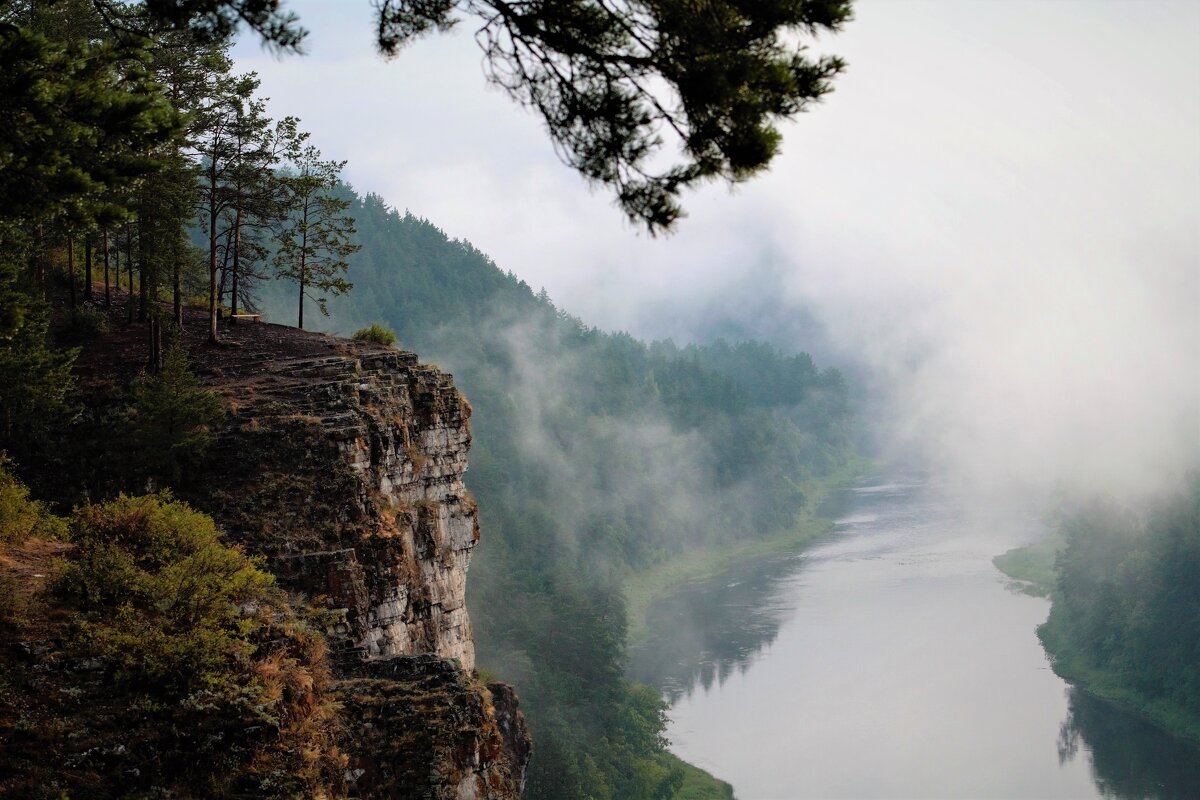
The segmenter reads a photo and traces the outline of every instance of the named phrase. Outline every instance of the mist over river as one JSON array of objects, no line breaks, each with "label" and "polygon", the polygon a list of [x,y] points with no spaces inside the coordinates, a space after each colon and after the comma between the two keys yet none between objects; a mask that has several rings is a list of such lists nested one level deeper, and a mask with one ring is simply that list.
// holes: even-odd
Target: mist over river
[{"label": "mist over river", "polygon": [[990,561],[995,554],[1042,537],[1045,528],[1037,517],[991,516],[955,503],[919,474],[901,474],[869,480],[838,498],[835,530],[803,554],[736,566],[723,575],[684,586],[651,610],[649,643],[633,651],[633,676],[661,687],[673,702],[669,732],[673,752],[732,784],[739,800],[814,798],[1200,798],[1200,751],[1117,709],[1071,688],[1052,672],[1034,631],[1048,613],[1049,601],[1013,592]]}]

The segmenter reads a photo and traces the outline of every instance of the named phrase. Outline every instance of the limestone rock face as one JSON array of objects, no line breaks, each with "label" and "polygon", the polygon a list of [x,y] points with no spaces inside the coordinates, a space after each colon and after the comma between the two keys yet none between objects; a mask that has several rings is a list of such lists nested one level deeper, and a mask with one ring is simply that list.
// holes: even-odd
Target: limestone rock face
[{"label": "limestone rock face", "polygon": [[273,570],[288,587],[326,598],[341,618],[330,629],[332,645],[343,663],[422,653],[457,660],[468,673],[474,666],[474,648],[465,599],[467,569],[480,533],[476,509],[462,482],[470,443],[469,406],[444,373],[418,364],[415,355],[395,351],[272,361],[240,380],[221,382],[233,415],[217,459],[219,507],[213,511],[234,535],[268,557]]},{"label": "limestone rock face", "polygon": [[[327,637],[333,654],[348,735],[341,748],[352,758],[347,784],[360,796],[502,799],[519,796],[530,742],[510,688],[492,691],[472,682],[474,647],[465,596],[470,554],[480,537],[477,509],[462,480],[467,464],[470,407],[446,374],[401,351],[294,331],[288,334],[291,358],[244,352],[223,360],[220,371],[203,377],[224,396],[230,422],[216,443],[204,494],[193,499],[252,553],[262,555],[283,586],[328,608]],[[426,788],[415,794],[401,788],[409,784]]]}]

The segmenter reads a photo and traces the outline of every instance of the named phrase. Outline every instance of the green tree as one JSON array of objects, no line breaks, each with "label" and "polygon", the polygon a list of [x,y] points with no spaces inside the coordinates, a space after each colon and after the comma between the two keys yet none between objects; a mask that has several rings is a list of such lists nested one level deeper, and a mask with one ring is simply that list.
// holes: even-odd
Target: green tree
[{"label": "green tree", "polygon": [[47,256],[46,243],[54,235],[85,231],[128,214],[132,189],[157,167],[149,153],[178,129],[179,119],[138,62],[142,54],[131,41],[105,40],[67,28],[74,18],[40,13],[45,7],[28,3],[0,6],[0,296],[5,301],[0,316],[0,435],[5,446],[17,453],[40,448],[49,432],[62,427],[69,415],[70,365],[74,354],[56,349],[48,341],[49,313],[41,301]]},{"label": "green tree", "polygon": [[[377,45],[385,55],[394,55],[408,42],[431,31],[446,31],[465,18],[476,24],[488,79],[542,118],[560,157],[589,181],[612,187],[625,214],[654,232],[669,229],[683,213],[679,200],[682,191],[712,180],[743,181],[764,170],[780,149],[779,124],[800,114],[826,94],[845,65],[841,58],[812,55],[803,42],[825,32],[838,32],[851,17],[851,0],[710,0],[699,5],[691,0],[564,0],[524,2],[497,0],[376,0]],[[295,16],[283,11],[278,0],[149,0],[146,12],[215,36],[226,35],[243,22],[279,48],[298,50],[305,35]],[[678,162],[663,169],[658,166],[668,154],[678,151]]]},{"label": "green tree", "polygon": [[152,83],[149,74],[137,65],[138,52],[129,42],[105,41],[72,46],[55,43],[35,31],[15,25],[0,8],[0,217],[25,225],[27,231],[56,222],[73,229],[92,229],[99,218],[127,213],[120,191],[157,168],[149,150],[159,143],[169,139],[181,121]]},{"label": "green tree", "polygon": [[246,104],[251,102],[260,82],[255,75],[231,76],[226,70],[214,69],[208,74],[202,102],[194,116],[191,134],[192,154],[200,166],[198,188],[199,199],[198,206],[207,236],[209,343],[219,342],[217,326],[220,296],[218,278],[220,266],[219,252],[222,235],[221,224],[236,203],[231,181],[240,157],[237,147],[239,119]]},{"label": "green tree", "polygon": [[212,429],[225,417],[216,393],[203,387],[190,369],[185,350],[177,335],[167,346],[162,369],[158,372],[144,375],[136,381],[134,387],[135,411],[133,437],[135,461],[151,476],[177,483],[187,470],[197,465],[204,457],[212,440]]},{"label": "green tree", "polygon": [[[264,239],[272,226],[283,221],[289,214],[288,177],[279,172],[280,164],[297,159],[308,134],[298,130],[299,119],[290,116],[274,122],[265,115],[265,101],[255,99],[239,106],[234,132],[234,161],[230,182],[232,199],[225,244],[231,315],[238,314],[240,299],[251,292],[254,282],[266,276],[253,268],[266,260],[269,252]],[[222,290],[226,280],[222,274]]]},{"label": "green tree", "polygon": [[28,297],[23,323],[10,338],[0,340],[0,407],[3,411],[0,420],[0,447],[22,457],[44,449],[52,435],[66,426],[74,415],[75,407],[68,397],[73,384],[71,369],[78,351],[57,349],[49,341],[49,307],[40,301]]},{"label": "green tree", "polygon": [[289,197],[290,216],[277,227],[276,237],[279,247],[275,261],[277,276],[298,283],[298,328],[304,328],[304,302],[307,297],[314,300],[323,315],[328,315],[326,293],[336,295],[348,292],[353,285],[342,277],[349,265],[347,258],[361,248],[352,240],[356,232],[353,219],[344,213],[351,202],[333,192],[339,186],[339,175],[346,162],[322,161],[320,152],[310,145],[301,152],[295,162],[296,173],[285,182]]}]

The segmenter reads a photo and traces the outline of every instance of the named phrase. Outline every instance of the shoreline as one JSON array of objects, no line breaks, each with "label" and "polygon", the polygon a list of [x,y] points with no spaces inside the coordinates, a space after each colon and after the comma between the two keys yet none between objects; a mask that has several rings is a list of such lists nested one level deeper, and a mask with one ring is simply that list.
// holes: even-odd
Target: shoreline
[{"label": "shoreline", "polygon": [[647,635],[646,613],[653,601],[689,582],[718,575],[738,564],[779,554],[794,553],[809,546],[833,529],[834,522],[819,515],[820,509],[834,492],[848,488],[875,465],[868,459],[856,458],[836,473],[810,484],[807,504],[798,514],[794,526],[767,538],[729,542],[697,549],[649,568],[632,573],[624,580],[623,593],[626,601],[628,625],[626,646],[633,647],[645,643]]},{"label": "shoreline", "polygon": [[[791,528],[768,538],[749,541],[736,541],[697,549],[685,555],[632,574],[624,581],[623,594],[626,600],[628,626],[625,644],[630,648],[646,643],[649,633],[645,614],[656,599],[669,594],[688,582],[718,575],[736,565],[750,561],[804,550],[833,529],[834,522],[818,514],[832,493],[849,487],[876,465],[864,458],[854,458],[839,471],[809,486],[808,500]],[[735,800],[733,788],[730,784],[690,763],[668,750],[668,762],[683,768],[685,775],[684,783],[671,800]]]},{"label": "shoreline", "polygon": [[[1037,629],[1038,640],[1055,674],[1073,687],[1148,722],[1168,734],[1200,748],[1200,718],[1182,711],[1169,702],[1147,697],[1121,683],[1108,673],[1075,663],[1074,659],[1057,649],[1047,640],[1049,632],[1044,624]],[[1010,550],[993,558],[992,562],[998,571],[1010,579],[1010,588],[1021,593],[1048,598],[1053,604],[1054,582],[1054,559],[1065,543],[1061,537],[1051,534],[1042,540]]]}]

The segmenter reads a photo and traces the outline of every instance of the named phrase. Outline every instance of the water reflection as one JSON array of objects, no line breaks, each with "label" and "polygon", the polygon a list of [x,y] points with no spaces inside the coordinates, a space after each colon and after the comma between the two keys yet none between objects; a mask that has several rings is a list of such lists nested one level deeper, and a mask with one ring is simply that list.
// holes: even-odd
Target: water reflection
[{"label": "water reflection", "polygon": [[1200,796],[1200,752],[1194,746],[1169,736],[1149,723],[1071,686],[1067,692],[1068,714],[1061,727],[1058,738],[1059,764],[1065,764],[1079,757],[1081,751],[1090,754],[1092,777],[1102,797],[1126,799],[1143,798],[1158,800],[1188,800]]},{"label": "water reflection", "polygon": [[630,673],[636,679],[661,688],[672,703],[692,693],[698,684],[706,690],[724,683],[736,671],[742,672],[775,641],[781,623],[794,609],[794,593],[779,591],[780,583],[796,573],[803,561],[800,555],[777,556],[736,566],[720,575],[689,583],[672,593],[657,600],[647,614],[648,641],[631,651]]},{"label": "water reflection", "polygon": [[990,561],[997,552],[1031,541],[1043,531],[1035,515],[963,507],[915,476],[898,475],[867,482],[833,499],[823,512],[838,523],[830,535],[798,556],[766,559],[684,587],[656,603],[649,618],[650,641],[632,653],[633,677],[662,688],[672,703],[670,735],[674,752],[730,782],[743,800],[809,797],[1134,798],[1200,798],[1200,753],[1149,725],[1068,688],[1050,669],[1034,631],[1049,609],[1046,600],[1008,593]]}]

